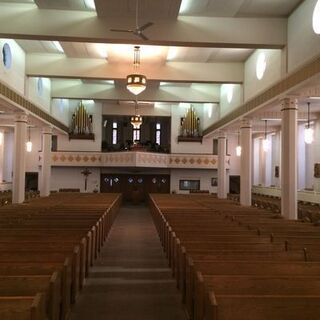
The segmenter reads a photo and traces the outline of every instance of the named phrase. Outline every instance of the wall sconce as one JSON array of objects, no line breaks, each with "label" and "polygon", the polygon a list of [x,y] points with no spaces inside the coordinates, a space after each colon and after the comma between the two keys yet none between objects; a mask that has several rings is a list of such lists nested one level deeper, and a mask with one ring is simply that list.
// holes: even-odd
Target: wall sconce
[{"label": "wall sconce", "polygon": [[29,125],[28,132],[28,141],[26,143],[26,151],[28,152],[32,152],[32,145],[30,131],[30,127]]}]

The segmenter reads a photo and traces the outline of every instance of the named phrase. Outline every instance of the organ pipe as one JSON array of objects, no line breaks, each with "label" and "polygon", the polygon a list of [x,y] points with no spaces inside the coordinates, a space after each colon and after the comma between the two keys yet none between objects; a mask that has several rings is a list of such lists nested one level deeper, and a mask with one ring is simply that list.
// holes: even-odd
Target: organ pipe
[{"label": "organ pipe", "polygon": [[78,107],[72,116],[72,121],[70,131],[71,134],[85,135],[92,134],[92,115],[88,114],[86,109],[82,103],[80,103]]},{"label": "organ pipe", "polygon": [[181,118],[180,124],[181,136],[187,137],[191,137],[200,136],[200,118],[198,118],[194,109],[194,107],[190,106],[184,118]]}]

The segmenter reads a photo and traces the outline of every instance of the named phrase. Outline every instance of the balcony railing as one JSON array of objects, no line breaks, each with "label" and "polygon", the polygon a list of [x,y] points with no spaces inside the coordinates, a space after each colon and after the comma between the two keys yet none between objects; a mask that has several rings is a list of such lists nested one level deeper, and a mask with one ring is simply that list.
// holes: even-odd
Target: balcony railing
[{"label": "balcony railing", "polygon": [[[51,153],[51,165],[57,167],[143,167],[166,168],[206,169],[217,169],[218,162],[218,158],[216,155],[202,154],[166,154],[147,152],[111,152],[107,153],[95,152],[85,152],[63,151]],[[229,168],[230,164],[230,157],[226,156],[226,167]],[[42,153],[40,153],[39,163],[41,166]]]}]

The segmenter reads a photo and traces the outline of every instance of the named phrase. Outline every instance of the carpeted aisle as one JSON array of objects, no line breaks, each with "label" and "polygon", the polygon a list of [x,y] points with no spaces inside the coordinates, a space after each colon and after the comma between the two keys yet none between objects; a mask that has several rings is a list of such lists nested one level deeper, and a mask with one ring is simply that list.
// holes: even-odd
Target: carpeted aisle
[{"label": "carpeted aisle", "polygon": [[158,236],[148,209],[144,207],[125,206],[121,208],[108,240],[104,246],[100,257],[95,264],[86,283],[85,287],[72,311],[71,320],[181,320],[186,320],[181,302],[180,296],[175,286],[175,282],[171,276]]}]

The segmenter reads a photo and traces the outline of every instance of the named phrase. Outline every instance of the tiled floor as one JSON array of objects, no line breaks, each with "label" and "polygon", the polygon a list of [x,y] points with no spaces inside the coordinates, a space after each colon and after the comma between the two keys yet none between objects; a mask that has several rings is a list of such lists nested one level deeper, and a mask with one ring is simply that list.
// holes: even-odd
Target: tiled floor
[{"label": "tiled floor", "polygon": [[71,320],[130,320],[186,320],[181,301],[180,296],[176,288],[175,283],[167,266],[167,261],[162,250],[158,236],[147,207],[126,206],[121,208],[108,240],[105,244],[100,257],[92,268],[84,289],[81,293],[71,315]]}]

